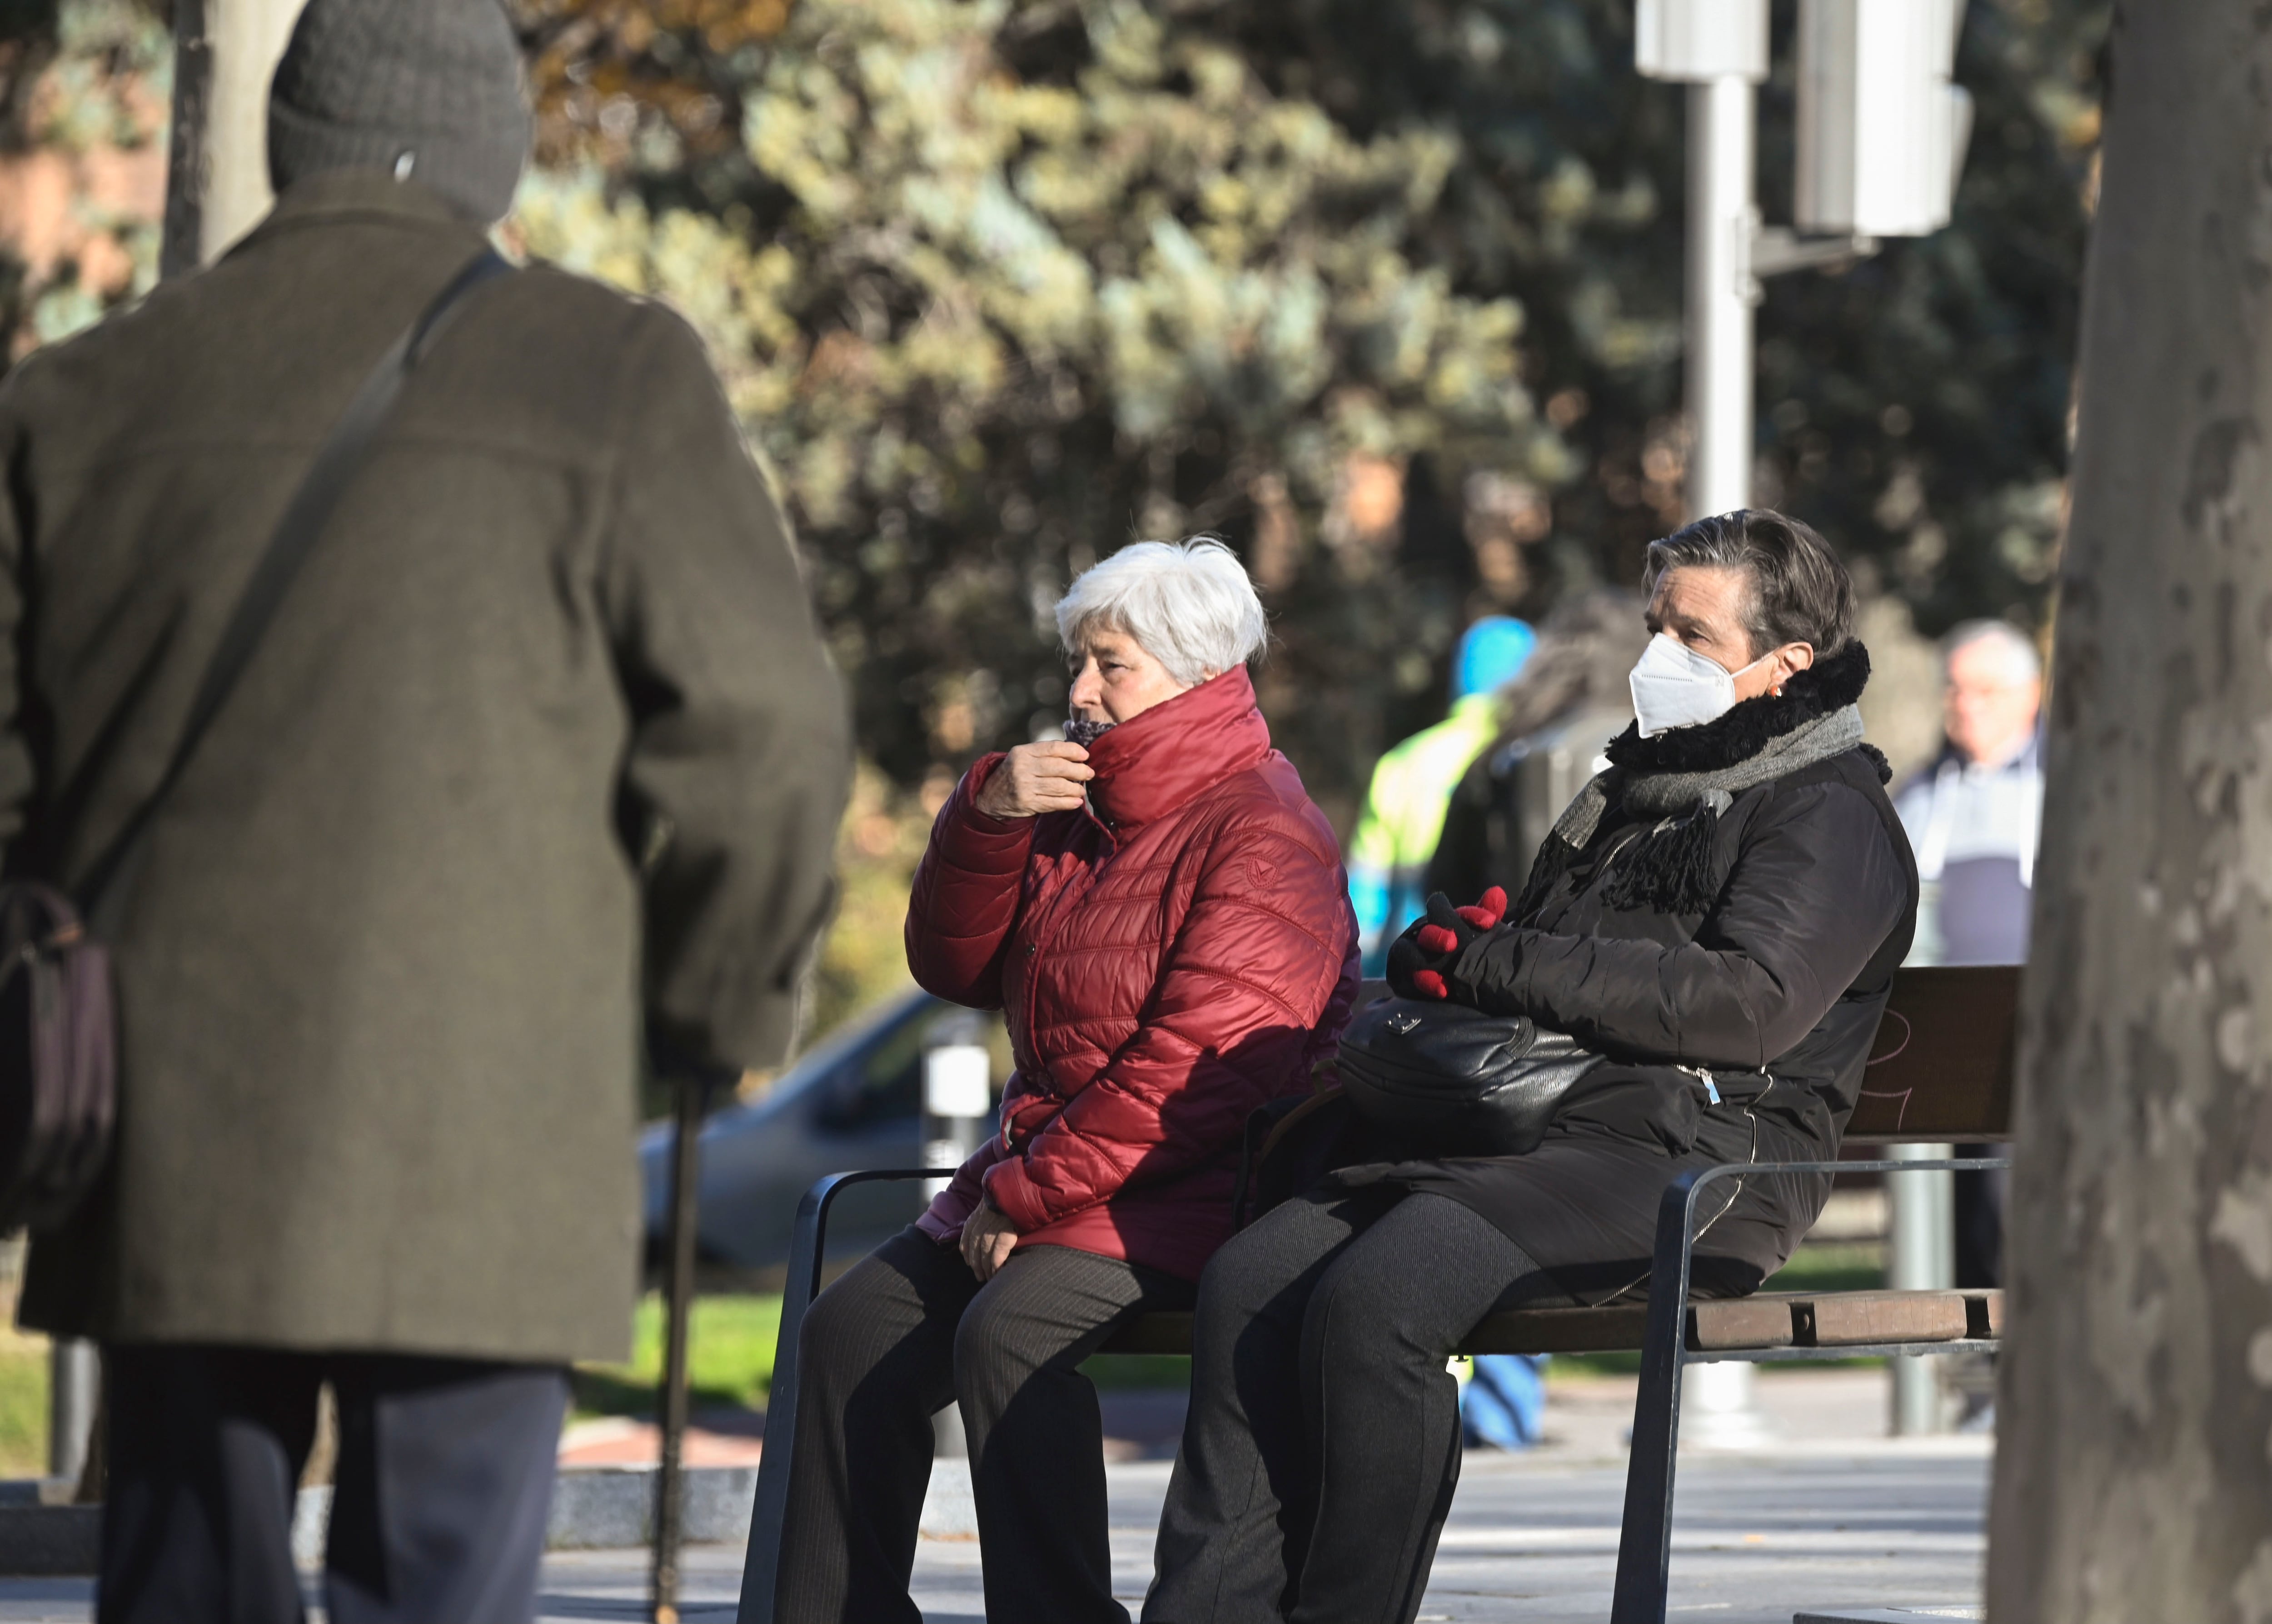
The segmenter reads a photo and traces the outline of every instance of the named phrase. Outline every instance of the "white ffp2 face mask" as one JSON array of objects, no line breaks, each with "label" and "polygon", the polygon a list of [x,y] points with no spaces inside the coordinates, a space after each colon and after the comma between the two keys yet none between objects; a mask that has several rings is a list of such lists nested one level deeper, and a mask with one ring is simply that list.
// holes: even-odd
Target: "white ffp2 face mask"
[{"label": "white ffp2 face mask", "polygon": [[1672,729],[1709,722],[1728,712],[1737,702],[1733,679],[1760,662],[1758,659],[1732,673],[1708,656],[1690,648],[1668,633],[1654,636],[1629,677],[1629,687],[1641,737],[1652,737]]}]

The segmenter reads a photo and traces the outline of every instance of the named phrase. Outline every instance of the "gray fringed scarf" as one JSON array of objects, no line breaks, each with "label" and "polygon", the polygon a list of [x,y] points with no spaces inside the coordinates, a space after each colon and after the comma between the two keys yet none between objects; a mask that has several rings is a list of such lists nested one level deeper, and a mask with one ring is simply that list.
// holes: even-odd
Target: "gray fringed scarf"
[{"label": "gray fringed scarf", "polygon": [[1719,819],[1739,793],[1863,745],[1864,727],[1856,700],[1868,673],[1867,655],[1856,643],[1838,656],[1791,680],[1790,696],[1748,700],[1716,722],[1644,740],[1632,729],[1611,745],[1611,767],[1588,782],[1565,811],[1539,852],[1514,917],[1528,917],[1595,835],[1612,804],[1638,819],[1655,816],[1658,821],[1612,859],[1614,869],[1602,891],[1611,908],[1693,915],[1708,911],[1715,895],[1713,855]]}]

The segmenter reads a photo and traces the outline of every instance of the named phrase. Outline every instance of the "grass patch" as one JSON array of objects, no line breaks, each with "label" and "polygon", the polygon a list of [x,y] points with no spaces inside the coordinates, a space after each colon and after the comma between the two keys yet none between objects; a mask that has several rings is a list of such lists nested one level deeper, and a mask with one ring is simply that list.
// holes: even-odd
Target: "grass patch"
[{"label": "grass patch", "polygon": [[1768,1279],[1760,1289],[1765,1291],[1823,1291],[1882,1289],[1885,1285],[1885,1246],[1876,1243],[1828,1243],[1800,1246],[1780,1272]]},{"label": "grass patch", "polygon": [[1188,1357],[1169,1354],[1099,1354],[1085,1361],[1080,1369],[1102,1390],[1133,1390],[1186,1388],[1190,1383],[1192,1361]]},{"label": "grass patch", "polygon": [[1546,1367],[1546,1379],[1551,1386],[1555,1381],[1574,1377],[1615,1375],[1637,1375],[1640,1368],[1641,1355],[1636,1351],[1583,1354],[1558,1353],[1549,1357]]},{"label": "grass patch", "polygon": [[[702,1296],[691,1308],[689,1366],[691,1401],[695,1408],[734,1407],[763,1409],[769,1390],[781,1306],[779,1294]],[[639,1303],[634,1321],[634,1352],[628,1365],[579,1365],[572,1373],[575,1419],[609,1415],[653,1418],[661,1371],[663,1317],[660,1294],[649,1293]]]},{"label": "grass patch", "polygon": [[41,1477],[47,1471],[49,1439],[49,1355],[44,1344],[33,1348],[10,1347],[0,1350],[0,1478]]}]

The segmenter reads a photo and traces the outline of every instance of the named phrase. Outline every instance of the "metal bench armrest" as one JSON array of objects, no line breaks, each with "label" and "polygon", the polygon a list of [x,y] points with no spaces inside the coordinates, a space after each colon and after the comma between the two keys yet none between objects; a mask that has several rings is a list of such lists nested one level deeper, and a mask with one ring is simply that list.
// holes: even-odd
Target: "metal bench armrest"
[{"label": "metal bench armrest", "polygon": [[870,1169],[833,1174],[821,1179],[801,1198],[793,1229],[773,1373],[767,1397],[764,1445],[760,1456],[742,1588],[736,1614],[737,1624],[774,1624],[775,1589],[795,1441],[801,1328],[807,1312],[819,1290],[828,1214],[839,1193],[856,1184],[952,1177],[956,1169]]},{"label": "metal bench armrest", "polygon": [[1700,1196],[1708,1186],[1723,1179],[1760,1174],[1988,1171],[2009,1166],[2008,1157],[1973,1157],[1926,1160],[1824,1161],[1725,1164],[1680,1174],[1661,1196],[1652,1263],[1648,1311],[1637,1397],[1611,1624],[1663,1624],[1669,1582],[1670,1532],[1682,1371],[1688,1361],[1685,1331]]}]

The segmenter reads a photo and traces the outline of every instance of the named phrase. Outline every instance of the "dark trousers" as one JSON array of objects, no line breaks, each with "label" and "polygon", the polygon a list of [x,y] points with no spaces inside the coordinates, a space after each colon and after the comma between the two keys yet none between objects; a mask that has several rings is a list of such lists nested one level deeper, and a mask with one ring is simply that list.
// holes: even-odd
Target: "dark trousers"
[{"label": "dark trousers", "polygon": [[796,1435],[776,1595],[776,1616],[790,1624],[921,1624],[908,1590],[933,1449],[932,1415],[956,1402],[968,1441],[989,1624],[1125,1624],[1127,1613],[1112,1598],[1101,1416],[1094,1387],[1076,1368],[1125,1321],[1145,1311],[1190,1306],[1192,1285],[1147,1269],[1057,1246],[1022,1246],[983,1289],[958,1253],[909,1228],[856,1265],[817,1298],[803,1327]]},{"label": "dark trousers", "polygon": [[332,1624],[512,1624],[533,1619],[567,1384],[562,1369],[398,1355],[304,1353],[240,1347],[120,1344],[105,1349],[108,1493],[102,1530],[97,1617],[105,1624],[299,1624],[304,1608],[288,1540],[296,1488],[314,1440],[319,1386],[333,1384],[339,1418],[339,1448],[326,1557],[326,1602]]},{"label": "dark trousers", "polygon": [[1453,1347],[1496,1307],[1557,1306],[1571,1300],[1498,1228],[1443,1195],[1371,1190],[1347,1197],[1323,1193],[1287,1201],[1226,1244],[1202,1278],[1195,1321],[1192,1407],[1160,1525],[1155,1583],[1142,1611],[1146,1624],[1408,1623],[1415,1616],[1459,1472],[1461,1441],[1457,1385],[1445,1366]]},{"label": "dark trousers", "polygon": [[[1954,1174],[1955,1284],[1962,1289],[1992,1288],[2002,1284],[2003,1220],[2009,1187],[2009,1169]],[[1960,1157],[1992,1157],[2008,1154],[2009,1147],[1993,1144],[1958,1144],[1954,1152]]]}]

